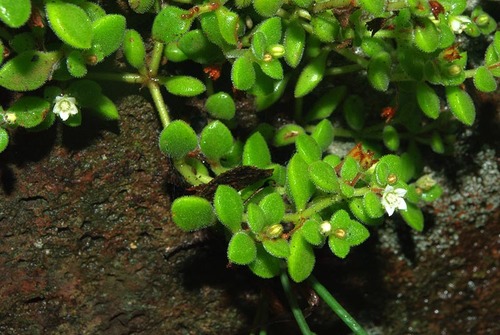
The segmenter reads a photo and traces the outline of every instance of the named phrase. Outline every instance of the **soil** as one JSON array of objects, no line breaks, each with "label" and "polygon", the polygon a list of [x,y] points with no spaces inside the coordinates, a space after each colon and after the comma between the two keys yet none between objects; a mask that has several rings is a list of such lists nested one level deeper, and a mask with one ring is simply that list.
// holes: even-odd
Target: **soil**
[{"label": "soil", "polygon": [[[224,238],[215,235],[182,233],[169,220],[170,200],[183,191],[167,184],[175,175],[157,146],[160,124],[150,103],[142,95],[130,94],[117,100],[121,121],[114,123],[102,123],[85,116],[83,126],[79,128],[57,126],[44,133],[16,132],[11,146],[1,155],[0,246],[0,334],[250,334],[260,295],[265,296],[270,304],[269,333],[298,333],[277,280],[258,280],[243,267],[227,266]],[[446,190],[440,200],[425,207],[426,227],[423,233],[413,232],[396,216],[379,229],[373,230],[369,242],[358,248],[344,261],[337,260],[326,250],[318,250],[316,276],[367,329],[370,334],[398,335],[405,334],[500,334],[499,235],[500,174],[498,157],[500,106],[497,96],[477,96],[481,106],[476,127],[462,133],[453,157],[431,159],[428,168]],[[308,287],[299,284],[296,288],[313,330],[320,334],[349,334],[349,330],[322,304],[307,306],[306,299],[315,300]]]}]

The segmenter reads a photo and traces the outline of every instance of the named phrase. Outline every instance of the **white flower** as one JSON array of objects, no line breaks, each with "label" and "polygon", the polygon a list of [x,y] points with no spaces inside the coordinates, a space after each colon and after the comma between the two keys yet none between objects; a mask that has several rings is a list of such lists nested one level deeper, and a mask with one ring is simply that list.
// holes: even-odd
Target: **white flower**
[{"label": "white flower", "polygon": [[64,95],[65,96],[59,96],[55,97],[53,111],[56,114],[64,121],[68,119],[70,115],[74,115],[78,114],[78,109],[76,105],[76,101],[75,98]]},{"label": "white flower", "polygon": [[453,32],[458,33],[456,34],[461,34],[464,29],[466,29],[469,24],[472,23],[471,19],[466,16],[459,15],[459,16],[453,16],[449,22],[449,25]]},{"label": "white flower", "polygon": [[396,209],[401,210],[407,210],[407,205],[403,197],[404,197],[407,192],[407,190],[400,188],[396,189],[388,184],[382,193],[382,198],[381,202],[389,216],[393,214]]},{"label": "white flower", "polygon": [[332,228],[330,222],[326,221],[325,221],[320,224],[320,233],[323,235],[328,235],[330,232]]}]

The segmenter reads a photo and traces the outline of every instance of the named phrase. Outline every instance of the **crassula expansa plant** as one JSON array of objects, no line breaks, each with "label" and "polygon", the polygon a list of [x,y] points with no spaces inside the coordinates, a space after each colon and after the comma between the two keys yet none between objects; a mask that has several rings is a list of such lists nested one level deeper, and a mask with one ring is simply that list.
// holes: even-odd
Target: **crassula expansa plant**
[{"label": "crassula expansa plant", "polygon": [[[469,9],[465,0],[285,0],[183,1],[128,0],[128,8],[108,14],[97,2],[81,0],[0,0],[0,86],[13,94],[0,110],[0,152],[7,148],[10,135],[18,126],[39,132],[52,126],[57,121],[74,128],[93,115],[109,121],[119,118],[118,110],[102,88],[103,80],[142,85],[150,91],[162,125],[158,144],[184,179],[188,194],[172,201],[172,221],[187,232],[220,225],[228,238],[228,261],[248,268],[262,279],[279,275],[302,333],[311,333],[290,289],[289,278],[298,283],[305,280],[358,335],[365,332],[312,275],[316,248],[328,247],[336,257],[346,258],[351,250],[369,238],[371,228],[382,223],[386,216],[399,215],[413,228],[420,232],[425,225],[419,204],[439,198],[442,190],[429,175],[422,176],[422,147],[429,146],[435,153],[447,152],[457,122],[470,126],[475,120],[475,108],[468,90],[495,92],[500,71],[500,37],[495,20],[478,6]],[[193,117],[192,109],[174,111],[180,119],[172,121],[169,101],[193,98],[198,110],[196,126],[185,122]],[[469,62],[467,44],[476,37],[485,43],[483,59]],[[127,12],[151,17],[151,26],[140,32],[134,29]],[[336,143],[347,140],[353,144],[346,152],[336,151]],[[127,65],[114,69],[112,59],[124,60]]]}]

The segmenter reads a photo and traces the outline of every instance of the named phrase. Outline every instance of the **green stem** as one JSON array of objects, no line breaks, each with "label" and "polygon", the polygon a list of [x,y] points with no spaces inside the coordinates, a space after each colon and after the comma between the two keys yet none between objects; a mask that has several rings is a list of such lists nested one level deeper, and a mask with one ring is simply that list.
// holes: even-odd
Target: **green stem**
[{"label": "green stem", "polygon": [[101,80],[105,80],[123,82],[133,84],[143,84],[147,82],[147,78],[139,74],[131,73],[121,73],[123,74],[115,73],[98,72],[94,73],[88,73],[86,78],[90,79]]},{"label": "green stem", "polygon": [[193,167],[186,163],[187,162],[183,159],[179,159],[181,160],[174,161],[174,166],[176,169],[184,178],[188,183],[194,186],[200,185],[201,184],[210,182],[212,179],[211,177],[202,175],[197,175],[194,171]]},{"label": "green stem", "polygon": [[168,126],[170,122],[169,111],[167,106],[164,102],[163,97],[160,90],[160,86],[155,82],[154,81],[150,81],[147,85],[154,102],[160,118],[163,128],[167,127]]},{"label": "green stem", "polygon": [[342,200],[342,197],[339,195],[331,195],[331,196],[320,198],[313,201],[311,205],[303,211],[299,213],[293,213],[285,214],[282,220],[284,222],[298,222],[315,214],[322,210],[327,208],[333,204],[338,202]]},{"label": "green stem", "polygon": [[289,279],[287,274],[284,270],[280,275],[281,282],[294,316],[299,327],[303,335],[313,335],[298,304],[296,299],[292,292]]},{"label": "green stem", "polygon": [[330,9],[337,8],[345,7],[349,5],[351,1],[352,0],[331,0],[329,1],[322,2],[320,3],[316,3],[314,7],[313,8],[313,12],[316,13],[322,12]]},{"label": "green stem", "polygon": [[313,289],[328,305],[340,318],[356,335],[367,335],[367,333],[359,323],[350,315],[330,293],[312,274],[308,279],[309,284],[311,285]]},{"label": "green stem", "polygon": [[151,78],[156,77],[161,61],[163,54],[163,52],[164,44],[160,42],[155,42],[151,56],[151,59],[149,65],[149,75]]},{"label": "green stem", "polygon": [[353,52],[349,49],[338,49],[332,46],[331,50],[341,55],[345,58],[359,65],[363,68],[367,68],[369,63],[369,61],[361,56],[358,55]]}]

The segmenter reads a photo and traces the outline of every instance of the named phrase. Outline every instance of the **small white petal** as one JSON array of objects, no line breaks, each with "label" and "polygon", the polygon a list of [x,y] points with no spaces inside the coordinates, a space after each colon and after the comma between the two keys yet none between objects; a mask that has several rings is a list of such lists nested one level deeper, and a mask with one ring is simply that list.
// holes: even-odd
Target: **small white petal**
[{"label": "small white petal", "polygon": [[404,197],[406,195],[407,191],[407,190],[400,188],[396,189],[393,192],[399,196],[400,197]]}]

